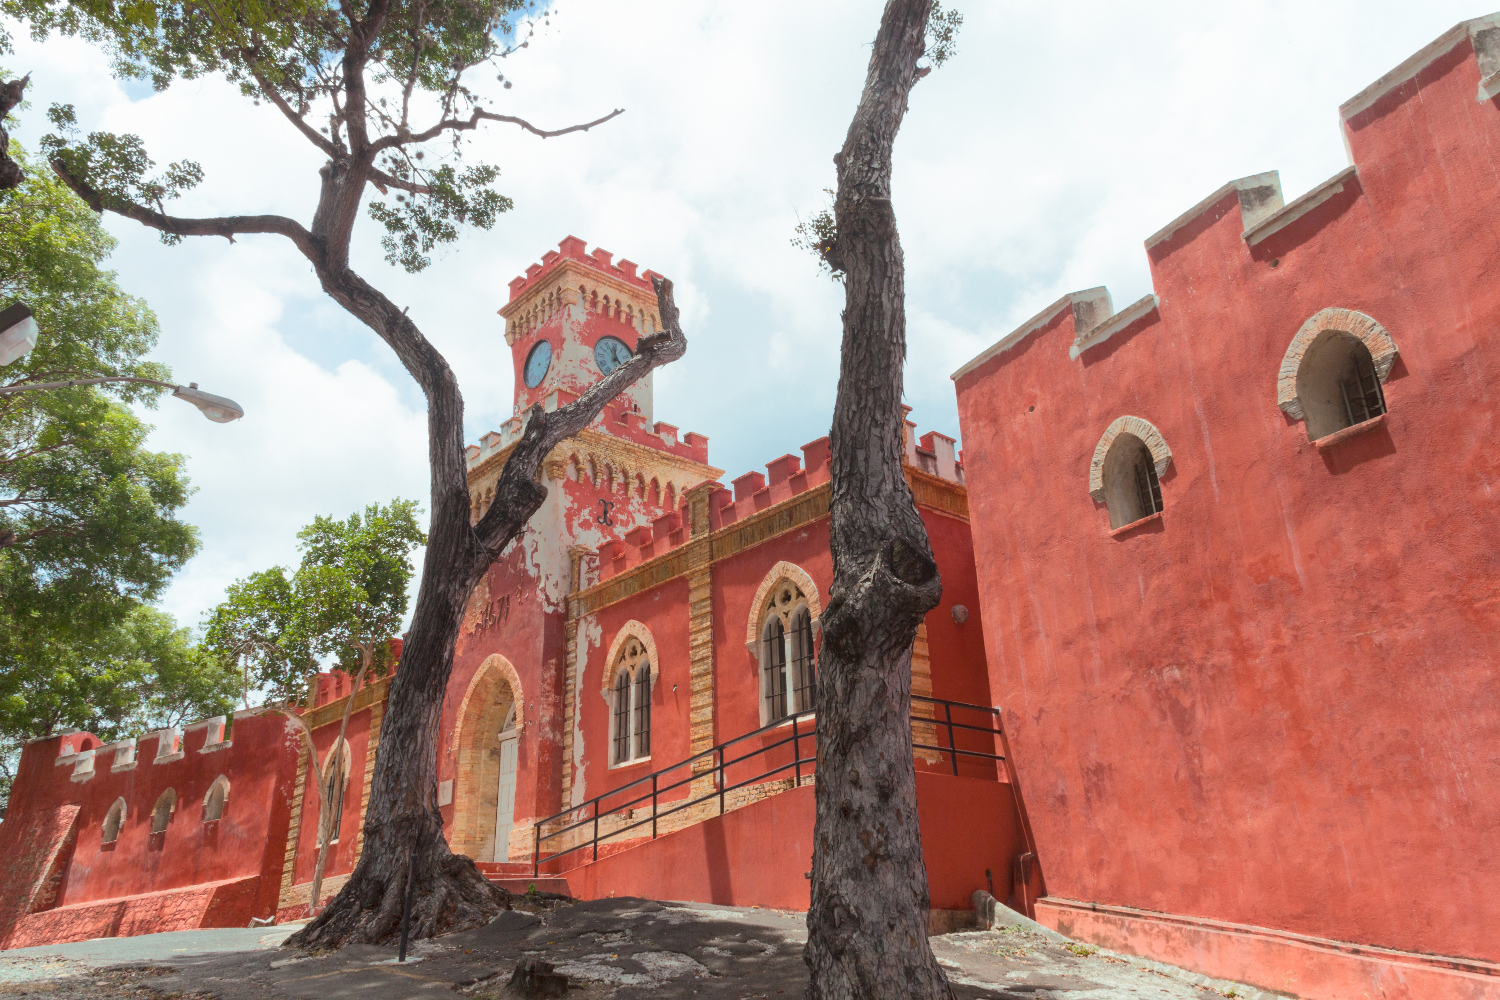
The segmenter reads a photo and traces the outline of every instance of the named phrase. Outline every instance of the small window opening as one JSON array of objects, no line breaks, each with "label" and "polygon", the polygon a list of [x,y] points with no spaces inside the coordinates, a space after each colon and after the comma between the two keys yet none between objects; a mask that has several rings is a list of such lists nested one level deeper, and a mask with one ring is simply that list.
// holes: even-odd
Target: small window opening
[{"label": "small window opening", "polygon": [[634,732],[636,743],[635,753],[637,757],[650,757],[651,705],[650,701],[651,681],[651,670],[649,662],[643,662],[638,669],[635,683],[636,695]]},{"label": "small window opening", "polygon": [[176,808],[176,794],[174,789],[169,788],[160,795],[153,809],[150,832],[154,834],[164,833]]},{"label": "small window opening", "polygon": [[767,624],[765,632],[765,653],[763,670],[765,674],[765,694],[768,704],[770,723],[788,716],[785,635],[785,629],[780,619],[774,616]]},{"label": "small window opening", "polygon": [[320,826],[319,845],[326,834],[329,844],[338,844],[340,837],[344,800],[347,790],[349,771],[349,754],[347,744],[340,742],[330,752],[325,760],[322,791],[324,824]]},{"label": "small window opening", "polygon": [[1316,338],[1305,353],[1297,374],[1297,395],[1302,407],[1309,440],[1316,440],[1384,414],[1387,410],[1382,388],[1369,348],[1355,336],[1341,331],[1325,331]]},{"label": "small window opening", "polygon": [[229,783],[226,777],[222,775],[216,778],[205,797],[203,811],[203,822],[209,822],[217,821],[222,818],[229,791]]},{"label": "small window opening", "polygon": [[1153,458],[1145,443],[1137,436],[1126,433],[1120,435],[1111,446],[1105,460],[1104,473],[1105,496],[1110,518],[1111,528],[1123,527],[1163,511],[1163,505],[1161,489]]},{"label": "small window opening", "polygon": [[117,839],[125,817],[127,807],[124,797],[122,797],[117,799],[111,807],[106,816],[103,824],[101,841],[105,844],[114,843]]},{"label": "small window opening", "polygon": [[799,608],[792,618],[789,644],[790,648],[795,701],[799,709],[804,711],[815,707],[817,690],[816,665],[810,611],[804,606]]},{"label": "small window opening", "polygon": [[614,709],[615,727],[614,756],[616,764],[630,760],[630,680],[628,671],[621,671],[617,677],[615,687],[615,705]]}]

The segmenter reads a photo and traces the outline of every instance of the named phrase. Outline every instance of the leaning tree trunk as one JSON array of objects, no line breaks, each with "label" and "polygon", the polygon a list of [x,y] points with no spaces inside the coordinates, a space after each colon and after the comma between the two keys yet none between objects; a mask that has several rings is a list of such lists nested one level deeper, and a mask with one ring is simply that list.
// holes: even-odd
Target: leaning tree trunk
[{"label": "leaning tree trunk", "polygon": [[429,538],[415,610],[383,718],[363,833],[363,847],[352,876],[320,915],[286,942],[291,947],[329,948],[348,943],[388,941],[399,932],[409,876],[415,881],[410,924],[412,937],[425,937],[483,924],[509,905],[509,894],[490,883],[468,857],[451,853],[443,834],[436,793],[440,718],[462,619],[471,591],[506,545],[518,537],[547,494],[537,477],[543,459],[558,443],[584,429],[609,401],[649,371],[681,356],[687,350],[669,280],[654,278],[663,332],[640,340],[636,355],[566,406],[546,413],[537,405],[528,410],[522,436],[500,474],[491,508],[473,526],[464,452],[462,399],[450,369],[401,311],[350,272],[319,271],[326,289],[355,315],[365,318],[390,343],[427,394],[432,491]]},{"label": "leaning tree trunk", "polygon": [[831,544],[834,572],[819,658],[818,753],[812,888],[806,955],[814,1000],[905,1000],[953,997],[927,941],[929,890],[920,839],[910,717],[912,647],[918,626],[940,598],[941,584],[925,530],[902,472],[902,373],[905,354],[904,265],[890,198],[891,152],[924,47],[931,0],[890,0],[885,9],[861,100],[837,163],[836,236],[827,258],[844,276],[846,292],[840,377],[831,433]]}]

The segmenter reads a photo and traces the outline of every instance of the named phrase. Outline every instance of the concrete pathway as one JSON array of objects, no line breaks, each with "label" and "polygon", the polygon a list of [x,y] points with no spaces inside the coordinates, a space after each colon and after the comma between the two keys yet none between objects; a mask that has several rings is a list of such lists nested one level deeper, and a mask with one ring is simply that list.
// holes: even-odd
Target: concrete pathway
[{"label": "concrete pathway", "polygon": [[[507,912],[485,928],[418,943],[405,964],[396,963],[394,949],[355,945],[329,955],[313,956],[275,947],[293,928],[191,932],[110,940],[0,953],[0,993],[38,996],[147,997],[154,992],[226,1000],[410,1000],[414,997],[451,995],[500,1000],[514,965],[528,955],[553,963],[570,981],[569,1000],[790,1000],[804,996],[808,973],[801,954],[807,936],[802,913],[615,898],[585,902],[542,913]],[[1133,959],[1099,952],[1023,925],[996,931],[955,933],[931,939],[960,1000],[1210,1000],[1221,995],[1270,1000],[1267,995]],[[88,980],[85,966],[111,970]]]}]

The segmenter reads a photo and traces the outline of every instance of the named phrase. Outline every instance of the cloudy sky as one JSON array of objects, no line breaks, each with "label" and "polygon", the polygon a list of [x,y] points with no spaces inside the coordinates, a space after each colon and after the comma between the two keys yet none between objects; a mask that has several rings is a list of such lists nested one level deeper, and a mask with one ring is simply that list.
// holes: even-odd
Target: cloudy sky
[{"label": "cloudy sky", "polygon": [[[355,267],[404,306],[448,357],[464,388],[471,441],[510,415],[513,382],[499,316],[509,280],[570,233],[674,278],[691,350],[656,378],[656,418],[709,435],[711,460],[734,477],[827,432],[836,384],[841,291],[788,243],[798,217],[818,210],[860,89],[880,9],[877,0],[735,3],[724,0],[560,0],[549,26],[505,67],[514,84],[493,105],[549,128],[592,119],[618,106],[627,113],[593,132],[544,141],[495,124],[475,141],[476,152],[503,167],[499,187],[516,205],[492,231],[472,233],[416,278],[383,264],[373,223],[356,229]],[[1278,168],[1288,201],[1346,165],[1336,107],[1458,21],[1490,12],[1470,0],[1291,0],[1102,2],[1089,0],[959,0],[965,19],[956,60],[917,85],[895,154],[895,202],[907,259],[910,353],[905,386],[919,426],[959,436],[950,373],[1063,292],[1106,283],[1119,306],[1151,290],[1142,240],[1230,178]],[[203,531],[203,550],[177,578],[163,605],[185,623],[196,623],[235,577],[296,560],[294,532],[317,514],[346,514],[369,502],[427,495],[423,399],[383,345],[326,297],[291,245],[269,236],[165,246],[132,222],[109,217],[122,285],[149,301],[163,324],[157,356],[185,380],[240,401],[246,419],[223,427],[170,398],[152,415],[154,447],[185,454],[197,492],[185,515]],[[174,209],[184,215],[276,212],[309,219],[321,160],[272,108],[253,106],[220,80],[195,81],[162,93],[113,81],[101,53],[76,40],[31,41],[19,30],[11,68],[32,73],[32,109],[14,135],[34,147],[48,103],[73,102],[83,128],[140,133],[156,160],[197,159],[207,181]]]}]

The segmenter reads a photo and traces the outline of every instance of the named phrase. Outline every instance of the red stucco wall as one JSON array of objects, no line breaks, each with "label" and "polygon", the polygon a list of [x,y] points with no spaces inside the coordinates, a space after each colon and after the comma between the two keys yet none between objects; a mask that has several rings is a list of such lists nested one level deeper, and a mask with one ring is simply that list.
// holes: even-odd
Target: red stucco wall
[{"label": "red stucco wall", "polygon": [[[992,690],[1002,705],[1050,894],[1415,951],[1500,959],[1500,708],[1495,489],[1500,482],[1500,209],[1500,100],[1475,102],[1479,76],[1468,40],[1345,125],[1359,174],[1336,196],[1252,250],[1233,191],[1149,253],[1159,310],[1072,361],[1073,317],[1069,310],[957,382]],[[1321,453],[1276,405],[1277,367],[1303,321],[1334,305],[1364,312],[1388,329],[1401,354],[1384,388],[1390,412],[1383,426]],[[1126,413],[1153,422],[1172,450],[1161,520],[1117,538],[1086,488],[1091,456],[1106,426]]]},{"label": "red stucco wall", "polygon": [[[202,926],[240,926],[273,913],[279,886],[261,875],[265,864],[284,849],[297,738],[282,717],[269,715],[235,719],[228,743],[204,749],[212,728],[205,724],[189,727],[182,738],[180,758],[156,762],[158,737],[139,740],[135,765],[114,772],[115,751],[96,754],[92,776],[75,782],[75,763],[56,764],[60,750],[94,750],[100,742],[88,734],[53,737],[27,744],[24,748],[5,822],[0,825],[0,851],[12,859],[6,892],[21,889],[16,877],[32,883],[45,875],[40,851],[55,851],[59,877],[47,910],[25,917],[11,904],[5,917],[7,946],[73,940],[108,933],[138,933]],[[203,822],[202,803],[213,781],[222,774],[231,782],[222,819]],[[163,834],[150,835],[151,812],[160,794],[169,787],[177,793],[177,808]],[[102,825],[109,808],[122,796],[127,802],[126,818],[114,843],[102,844]],[[48,837],[27,838],[38,826],[33,820],[61,816],[77,809],[71,823],[57,824]],[[139,905],[116,905],[121,898],[155,894]]]}]

